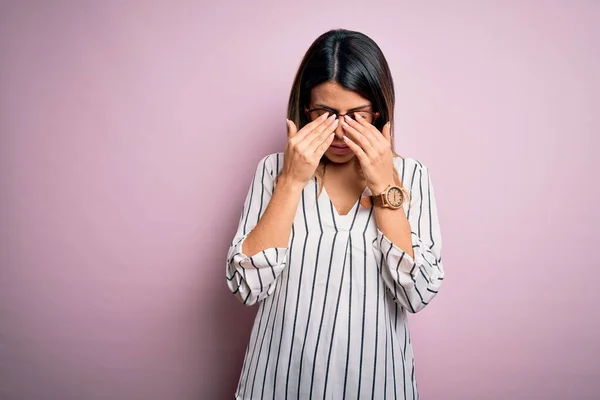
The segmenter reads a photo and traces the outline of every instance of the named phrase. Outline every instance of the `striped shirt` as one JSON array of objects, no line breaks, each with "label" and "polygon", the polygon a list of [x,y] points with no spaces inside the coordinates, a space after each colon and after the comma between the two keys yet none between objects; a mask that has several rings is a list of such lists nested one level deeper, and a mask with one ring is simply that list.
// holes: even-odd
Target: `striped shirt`
[{"label": "striped shirt", "polygon": [[[338,214],[325,189],[318,195],[318,187],[314,178],[303,188],[287,248],[267,248],[251,257],[241,252],[242,243],[264,212],[273,192],[275,179],[283,163],[283,152],[266,156],[259,163],[247,195],[238,228],[227,255],[226,270],[227,284],[232,293],[245,305],[259,304],[235,395],[235,399],[418,399],[413,351],[407,324],[407,313],[415,313],[427,305],[438,292],[444,276],[440,253],[442,244],[433,189],[427,167],[415,159],[395,157],[394,162],[404,186],[410,194],[410,201],[403,205],[412,230],[413,258],[391,242],[378,228],[375,222],[372,207],[362,207],[358,199],[347,215]],[[367,187],[362,195],[371,194]]]}]

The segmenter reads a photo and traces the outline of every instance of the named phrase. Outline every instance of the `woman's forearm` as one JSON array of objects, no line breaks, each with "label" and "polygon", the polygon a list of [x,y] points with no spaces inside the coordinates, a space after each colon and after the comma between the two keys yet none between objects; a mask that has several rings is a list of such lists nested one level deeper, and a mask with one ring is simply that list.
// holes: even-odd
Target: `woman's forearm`
[{"label": "woman's forearm", "polygon": [[281,175],[275,187],[271,198],[264,213],[254,228],[247,236],[242,245],[242,252],[248,256],[252,256],[263,250],[274,247],[283,248],[287,247],[289,240],[293,223],[302,191],[305,185],[287,178],[285,175]]},{"label": "woman's forearm", "polygon": [[374,213],[377,226],[382,233],[389,238],[391,242],[404,251],[410,256],[414,258],[414,252],[412,246],[411,227],[404,211],[403,208],[396,210],[388,209],[390,208],[375,207]]}]

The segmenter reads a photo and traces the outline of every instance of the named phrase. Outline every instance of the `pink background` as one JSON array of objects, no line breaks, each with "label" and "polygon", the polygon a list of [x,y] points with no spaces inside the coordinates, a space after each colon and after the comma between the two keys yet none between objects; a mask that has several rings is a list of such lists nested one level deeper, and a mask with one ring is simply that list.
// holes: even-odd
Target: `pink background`
[{"label": "pink background", "polygon": [[397,151],[428,164],[435,186],[442,227],[447,278],[438,298],[421,313],[410,317],[422,399],[588,399],[600,397],[599,251],[600,198],[597,157],[600,131],[600,2],[592,1],[391,1],[359,2],[150,2],[2,2],[0,13],[0,399],[232,399],[256,308],[243,307],[225,287],[225,257],[255,165],[264,154],[281,150],[285,143],[284,119],[288,93],[296,69],[309,44],[323,31],[339,27],[363,31],[380,44],[390,63],[397,89]]}]

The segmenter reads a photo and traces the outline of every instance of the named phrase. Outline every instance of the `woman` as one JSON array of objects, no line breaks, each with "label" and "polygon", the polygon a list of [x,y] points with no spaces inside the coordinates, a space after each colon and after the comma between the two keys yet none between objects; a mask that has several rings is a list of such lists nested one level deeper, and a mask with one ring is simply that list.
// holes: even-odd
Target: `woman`
[{"label": "woman", "polygon": [[356,399],[418,399],[413,354],[407,323],[407,312],[415,313],[427,305],[438,292],[444,275],[441,259],[441,238],[433,190],[427,167],[416,160],[397,156],[393,150],[394,89],[389,67],[379,47],[365,34],[344,30],[334,30],[321,35],[309,48],[296,75],[288,105],[288,142],[284,152],[266,156],[260,161],[247,196],[238,228],[227,256],[227,284],[234,295],[246,305],[259,304],[235,397],[239,399]]}]

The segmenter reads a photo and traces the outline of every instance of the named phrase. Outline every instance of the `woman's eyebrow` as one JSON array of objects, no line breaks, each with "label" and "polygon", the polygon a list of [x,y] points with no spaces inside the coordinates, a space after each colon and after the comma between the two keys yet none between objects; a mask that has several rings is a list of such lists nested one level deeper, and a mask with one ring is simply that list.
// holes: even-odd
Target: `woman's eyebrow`
[{"label": "woman's eyebrow", "polygon": [[[328,106],[324,104],[315,103],[316,105],[329,110],[336,112],[340,111],[336,109]],[[352,108],[347,111],[347,112],[351,112],[357,110],[369,107],[371,107],[370,103],[362,106]]]}]

